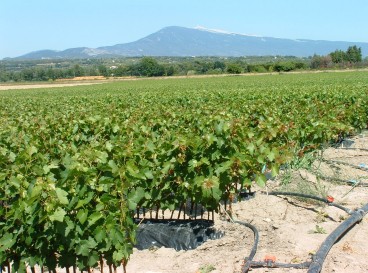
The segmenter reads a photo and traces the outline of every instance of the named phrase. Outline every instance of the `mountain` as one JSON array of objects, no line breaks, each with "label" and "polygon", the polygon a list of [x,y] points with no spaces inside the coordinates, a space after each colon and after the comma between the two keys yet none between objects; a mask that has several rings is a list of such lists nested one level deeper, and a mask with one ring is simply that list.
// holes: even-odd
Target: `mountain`
[{"label": "mountain", "polygon": [[42,59],[46,58],[50,59],[63,58],[82,58],[126,56],[222,56],[256,56],[275,55],[305,57],[315,55],[313,54],[325,55],[337,49],[346,50],[349,46],[356,45],[362,48],[363,57],[368,55],[368,43],[336,41],[313,40],[299,39],[295,40],[279,38],[253,36],[203,28],[202,27],[190,28],[172,26],[167,27],[136,41],[128,43],[96,48],[89,48],[85,47],[77,48],[73,48],[62,51],[45,50],[32,52],[16,58],[21,59]]}]

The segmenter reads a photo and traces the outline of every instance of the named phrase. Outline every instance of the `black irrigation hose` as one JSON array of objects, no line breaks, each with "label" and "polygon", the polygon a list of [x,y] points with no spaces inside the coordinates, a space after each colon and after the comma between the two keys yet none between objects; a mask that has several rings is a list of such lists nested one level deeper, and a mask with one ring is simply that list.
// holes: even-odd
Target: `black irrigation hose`
[{"label": "black irrigation hose", "polygon": [[368,149],[362,148],[338,148],[338,150],[353,150],[364,151],[368,151]]},{"label": "black irrigation hose", "polygon": [[327,160],[322,160],[325,161],[327,163],[335,164],[339,164],[344,165],[357,169],[368,172],[368,168],[364,167],[356,166],[356,165],[341,161]]},{"label": "black irrigation hose", "polygon": [[282,268],[287,268],[304,269],[308,269],[312,262],[308,261],[308,262],[299,263],[295,264],[277,263],[263,261],[259,262],[255,261],[253,261],[252,260],[251,265],[253,268],[259,268],[263,267],[272,268],[272,267],[277,268],[275,267]]},{"label": "black irrigation hose", "polygon": [[242,225],[249,228],[253,231],[254,235],[254,243],[249,256],[250,257],[244,258],[245,262],[242,268],[242,273],[246,273],[250,269],[252,261],[256,253],[258,244],[259,242],[259,235],[258,231],[255,226],[254,226],[249,223],[244,222],[240,221],[234,220],[234,222]]},{"label": "black irrigation hose", "polygon": [[352,180],[343,179],[331,177],[330,176],[326,176],[318,175],[318,177],[324,180],[330,181],[334,181],[346,184],[353,186],[368,187],[368,183],[361,182],[357,181],[356,182]]},{"label": "black irrigation hose", "polygon": [[270,261],[253,261],[253,259],[256,253],[259,241],[259,234],[257,228],[249,223],[233,220],[234,223],[237,223],[249,228],[253,231],[254,235],[254,243],[249,256],[244,258],[245,263],[242,267],[241,272],[243,273],[247,273],[251,267],[256,268],[264,267],[273,268],[287,268],[306,269],[310,266],[311,262],[305,262],[296,264],[278,263]]},{"label": "black irrigation hose", "polygon": [[306,194],[290,192],[284,192],[272,191],[274,192],[269,192],[268,195],[277,195],[295,196],[299,197],[312,199],[323,202],[329,205],[329,206],[333,206],[338,208],[350,214],[353,212],[351,209],[345,207],[333,202],[331,202],[326,198],[322,198],[317,196]]},{"label": "black irrigation hose", "polygon": [[362,220],[364,216],[368,213],[368,203],[360,209],[354,211],[349,218],[342,223],[328,236],[314,256],[313,261],[308,269],[308,273],[318,273],[321,271],[323,263],[329,251],[334,244],[339,239],[352,227],[358,222]]},{"label": "black irrigation hose", "polygon": [[264,267],[271,268],[289,268],[304,269],[309,268],[307,273],[318,273],[320,272],[324,261],[329,251],[338,239],[342,237],[345,233],[365,216],[368,212],[368,203],[360,209],[352,211],[349,209],[329,201],[328,199],[323,198],[316,196],[298,193],[286,192],[270,192],[269,195],[282,195],[295,196],[313,199],[323,202],[341,209],[352,215],[336,228],[327,238],[323,243],[311,262],[305,262],[296,264],[278,263],[269,260],[267,261],[253,261],[254,256],[255,256],[259,240],[259,235],[257,229],[251,224],[239,221],[234,221],[234,222],[245,226],[251,229],[254,233],[254,245],[248,258],[245,258],[245,263],[242,269],[241,273],[247,273],[251,267],[256,268]]}]

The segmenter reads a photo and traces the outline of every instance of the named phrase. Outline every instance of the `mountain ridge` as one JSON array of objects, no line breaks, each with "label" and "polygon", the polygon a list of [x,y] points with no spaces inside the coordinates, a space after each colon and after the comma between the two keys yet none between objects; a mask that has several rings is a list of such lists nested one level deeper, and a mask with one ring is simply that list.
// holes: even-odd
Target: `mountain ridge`
[{"label": "mountain ridge", "polygon": [[70,48],[65,50],[58,51],[49,49],[31,52],[11,59],[64,59],[89,58],[155,56],[171,56],[176,57],[199,56],[217,56],[228,57],[251,56],[262,56],[271,55],[305,57],[311,56],[315,54],[324,55],[336,50],[346,50],[349,46],[356,45],[362,48],[363,57],[368,54],[368,43],[356,42],[297,39],[277,38],[259,36],[235,33],[221,30],[209,29],[199,26],[194,28],[190,28],[175,26],[169,26],[135,41],[126,43],[109,46],[103,46],[95,48],[83,47]]}]

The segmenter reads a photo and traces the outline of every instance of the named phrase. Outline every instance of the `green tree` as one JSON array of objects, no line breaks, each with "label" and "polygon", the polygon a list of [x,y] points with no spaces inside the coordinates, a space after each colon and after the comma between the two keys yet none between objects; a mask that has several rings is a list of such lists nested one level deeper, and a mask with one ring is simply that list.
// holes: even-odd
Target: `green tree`
[{"label": "green tree", "polygon": [[100,75],[101,75],[105,77],[108,77],[109,75],[108,70],[106,66],[102,64],[101,63],[98,67],[99,76]]},{"label": "green tree", "polygon": [[227,66],[227,70],[226,68],[227,73],[232,74],[238,74],[242,73],[242,68],[239,64],[235,63],[229,63]]},{"label": "green tree", "polygon": [[226,67],[225,63],[222,61],[215,61],[214,64],[213,68],[216,69],[221,69],[219,70],[224,71]]},{"label": "green tree", "polygon": [[294,70],[296,67],[294,62],[279,62],[275,64],[273,68],[275,70],[273,71],[282,72],[282,71],[286,72]]},{"label": "green tree", "polygon": [[84,70],[79,64],[75,64],[73,68],[74,69],[74,73],[75,77],[80,77],[85,75],[85,71]]},{"label": "green tree", "polygon": [[312,58],[311,63],[311,67],[312,69],[327,68],[331,66],[332,62],[331,56],[329,55],[325,56],[315,55]]},{"label": "green tree", "polygon": [[331,58],[333,63],[343,63],[347,58],[346,52],[345,52],[341,50],[334,50],[336,51],[332,52],[329,54]]},{"label": "green tree", "polygon": [[26,81],[30,81],[34,80],[35,69],[33,68],[28,68],[21,71],[21,79]]},{"label": "green tree", "polygon": [[135,67],[137,71],[134,71],[140,76],[145,76],[149,77],[156,76],[162,76],[165,74],[165,70],[163,66],[158,63],[154,58],[150,57],[143,57],[140,61],[137,67]]},{"label": "green tree", "polygon": [[269,71],[269,67],[271,66],[264,67],[266,66],[262,64],[255,64],[251,65],[248,65],[247,67],[247,71],[251,73],[264,73]]},{"label": "green tree", "polygon": [[175,74],[175,70],[174,66],[170,65],[171,66],[166,67],[165,71],[166,69],[166,75],[169,76],[173,76]]},{"label": "green tree", "polygon": [[359,48],[355,45],[353,46],[351,46],[347,49],[346,54],[347,61],[352,62],[350,63],[355,63],[363,61],[362,60],[362,54],[360,46]]}]

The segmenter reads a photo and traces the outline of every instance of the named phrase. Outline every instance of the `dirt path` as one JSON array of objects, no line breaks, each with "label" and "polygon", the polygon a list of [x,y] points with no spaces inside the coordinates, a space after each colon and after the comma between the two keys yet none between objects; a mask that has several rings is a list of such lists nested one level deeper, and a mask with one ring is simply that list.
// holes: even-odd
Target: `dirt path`
[{"label": "dirt path", "polygon": [[0,85],[0,91],[4,90],[25,89],[47,88],[65,87],[68,86],[75,86],[88,85],[101,84],[107,81],[100,82],[102,81],[96,81],[94,82],[86,82],[82,83],[78,82],[79,83],[74,82],[58,83],[52,83],[32,84],[22,84],[4,85]]}]

